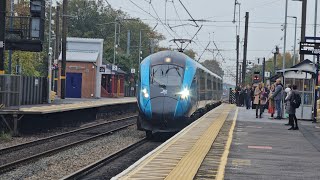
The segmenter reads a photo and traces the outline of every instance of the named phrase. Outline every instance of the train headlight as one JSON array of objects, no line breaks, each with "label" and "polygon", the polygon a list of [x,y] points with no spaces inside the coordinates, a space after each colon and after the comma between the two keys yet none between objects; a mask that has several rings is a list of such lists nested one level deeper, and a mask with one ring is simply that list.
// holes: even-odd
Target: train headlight
[{"label": "train headlight", "polygon": [[145,87],[142,91],[143,95],[145,98],[149,98],[149,96],[148,92],[146,88]]},{"label": "train headlight", "polygon": [[182,99],[186,99],[190,96],[190,92],[186,87],[184,90],[179,93],[180,94]]}]

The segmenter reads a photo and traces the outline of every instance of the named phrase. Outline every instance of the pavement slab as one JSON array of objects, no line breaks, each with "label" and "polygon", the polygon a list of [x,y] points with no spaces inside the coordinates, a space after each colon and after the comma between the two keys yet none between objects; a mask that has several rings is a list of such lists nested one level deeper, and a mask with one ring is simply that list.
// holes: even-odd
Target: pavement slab
[{"label": "pavement slab", "polygon": [[299,121],[300,127],[299,131],[287,130],[289,126],[284,126],[288,121],[287,119],[279,120],[269,119],[269,114],[264,113],[263,118],[259,119],[255,118],[255,110],[247,110],[244,108],[240,107],[230,152],[228,157],[228,161],[226,166],[224,179],[237,180],[266,179],[279,180],[286,179],[311,180],[320,179],[320,129],[318,125],[308,121]]}]

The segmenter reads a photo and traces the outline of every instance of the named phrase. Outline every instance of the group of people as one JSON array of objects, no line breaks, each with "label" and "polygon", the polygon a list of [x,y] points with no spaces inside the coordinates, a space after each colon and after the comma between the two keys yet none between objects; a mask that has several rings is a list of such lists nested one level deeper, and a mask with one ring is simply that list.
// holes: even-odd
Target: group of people
[{"label": "group of people", "polygon": [[[252,105],[255,106],[256,114],[256,118],[261,118],[265,110],[268,109],[268,113],[271,115],[269,119],[283,119],[282,114],[282,100],[284,100],[285,106],[285,111],[289,118],[289,122],[284,125],[292,126],[287,130],[299,130],[295,113],[301,102],[298,102],[300,97],[296,85],[289,85],[284,89],[282,82],[281,84],[281,79],[277,79],[275,83],[265,87],[263,83],[259,83],[256,87],[247,85],[245,88],[238,87],[234,90],[236,90],[236,102],[237,106],[246,106],[246,109],[250,109]],[[276,111],[276,118],[275,116]]]}]

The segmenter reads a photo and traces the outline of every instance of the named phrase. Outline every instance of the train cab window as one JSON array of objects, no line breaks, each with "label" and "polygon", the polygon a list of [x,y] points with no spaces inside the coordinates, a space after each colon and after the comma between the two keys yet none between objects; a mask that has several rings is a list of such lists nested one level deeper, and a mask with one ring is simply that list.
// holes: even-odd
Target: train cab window
[{"label": "train cab window", "polygon": [[181,86],[183,78],[184,69],[181,67],[174,65],[158,65],[151,67],[150,80],[150,84],[164,86]]}]

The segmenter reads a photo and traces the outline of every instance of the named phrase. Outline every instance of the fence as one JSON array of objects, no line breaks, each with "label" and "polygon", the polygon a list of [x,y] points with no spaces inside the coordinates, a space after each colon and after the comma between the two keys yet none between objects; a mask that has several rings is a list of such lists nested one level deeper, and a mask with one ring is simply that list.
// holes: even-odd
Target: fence
[{"label": "fence", "polygon": [[136,95],[136,87],[127,85],[125,85],[125,92],[124,96],[127,97],[135,97]]},{"label": "fence", "polygon": [[229,103],[232,104],[236,104],[236,98],[235,93],[232,89],[231,87],[229,90]]},{"label": "fence", "polygon": [[46,102],[47,96],[48,95],[47,90],[47,82],[46,78],[42,77],[19,76],[13,75],[0,75],[0,107],[5,107],[25,105],[40,104]]}]

